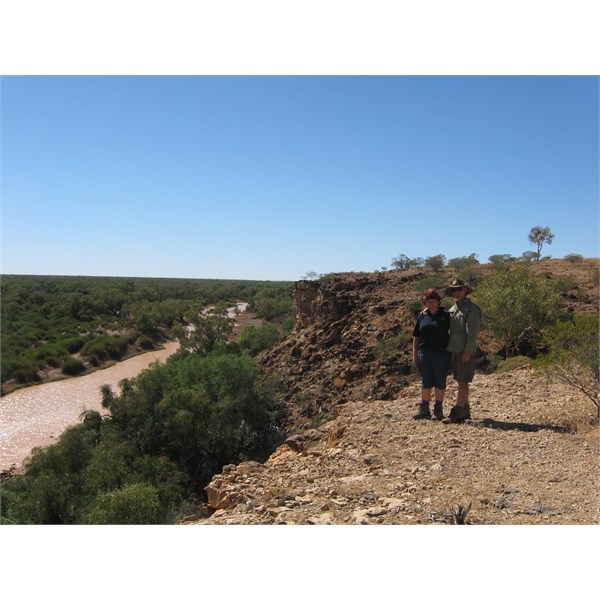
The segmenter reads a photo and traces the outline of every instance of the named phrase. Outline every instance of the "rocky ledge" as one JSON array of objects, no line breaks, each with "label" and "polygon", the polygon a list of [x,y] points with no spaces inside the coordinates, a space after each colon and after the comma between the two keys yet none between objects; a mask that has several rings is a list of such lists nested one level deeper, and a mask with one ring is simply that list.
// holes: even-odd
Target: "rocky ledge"
[{"label": "rocky ledge", "polygon": [[[187,519],[195,524],[423,524],[446,523],[487,524],[600,524],[600,493],[598,487],[599,448],[598,429],[588,424],[595,407],[568,388],[539,379],[528,367],[504,374],[476,375],[471,398],[473,420],[457,425],[412,420],[419,386],[413,382],[393,401],[352,402],[339,407],[333,420],[320,427],[291,436],[265,463],[250,462],[225,467],[207,486],[209,505],[203,513],[211,516]],[[456,396],[456,385],[449,385],[449,400]]]}]

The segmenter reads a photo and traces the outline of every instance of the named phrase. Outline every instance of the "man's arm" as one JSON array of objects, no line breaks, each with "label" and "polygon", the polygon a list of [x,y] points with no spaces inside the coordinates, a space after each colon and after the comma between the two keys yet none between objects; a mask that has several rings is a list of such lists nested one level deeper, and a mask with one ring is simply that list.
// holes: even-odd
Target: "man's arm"
[{"label": "man's arm", "polygon": [[477,336],[480,329],[481,321],[481,310],[477,305],[473,305],[466,319],[466,327],[467,341],[465,346],[464,353],[472,356],[476,349],[477,345]]}]

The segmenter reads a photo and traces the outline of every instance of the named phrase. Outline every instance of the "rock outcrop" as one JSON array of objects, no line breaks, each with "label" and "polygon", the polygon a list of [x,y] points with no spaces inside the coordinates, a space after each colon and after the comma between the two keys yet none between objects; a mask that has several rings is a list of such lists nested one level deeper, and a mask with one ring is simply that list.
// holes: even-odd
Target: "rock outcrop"
[{"label": "rock outcrop", "polygon": [[[226,466],[206,488],[209,504],[195,522],[210,524],[300,523],[304,524],[413,523],[600,523],[600,498],[597,481],[599,463],[597,426],[588,425],[596,411],[589,400],[572,389],[542,380],[528,368],[502,374],[485,374],[486,357],[498,350],[498,343],[484,332],[480,337],[479,368],[471,391],[472,420],[458,426],[410,419],[419,396],[419,384],[411,363],[411,336],[421,291],[431,274],[423,271],[394,271],[379,273],[354,273],[331,275],[316,281],[301,281],[295,285],[296,327],[290,336],[258,358],[264,371],[278,373],[286,386],[282,398],[287,410],[287,439],[264,464],[252,462]],[[564,261],[548,261],[530,266],[548,278],[565,279],[563,298],[568,310],[598,311],[598,261],[590,259],[578,269]],[[447,395],[446,412],[456,396],[456,384],[451,381]],[[448,282],[456,275],[448,269],[443,274]]]},{"label": "rock outcrop", "polygon": [[[289,410],[288,427],[304,427],[314,419],[329,418],[337,405],[356,400],[392,399],[411,380],[411,334],[414,321],[414,300],[419,298],[418,283],[427,274],[419,272],[408,275],[392,272],[387,273],[331,275],[318,281],[301,281],[295,285],[293,293],[296,311],[296,326],[294,334],[259,358],[264,369],[280,373],[286,382],[285,403]],[[378,345],[388,340],[391,346],[378,353]]]},{"label": "rock outcrop", "polygon": [[[227,466],[207,487],[211,516],[194,522],[198,524],[413,524],[456,523],[462,509],[467,524],[600,524],[600,489],[597,484],[600,463],[598,430],[587,423],[594,411],[591,403],[564,386],[548,384],[526,368],[504,374],[476,375],[471,398],[473,419],[461,425],[447,425],[432,421],[412,421],[419,384],[413,383],[394,401],[350,402],[336,410],[336,417],[320,427],[291,437],[264,463],[250,462]],[[456,385],[450,384],[449,395],[455,397]]]}]

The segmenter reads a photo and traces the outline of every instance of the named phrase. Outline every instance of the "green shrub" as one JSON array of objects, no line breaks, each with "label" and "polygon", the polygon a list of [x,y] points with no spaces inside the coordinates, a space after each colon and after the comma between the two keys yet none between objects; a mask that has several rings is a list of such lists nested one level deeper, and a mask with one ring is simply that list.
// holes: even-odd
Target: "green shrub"
[{"label": "green shrub", "polygon": [[64,362],[62,369],[62,371],[64,374],[72,376],[82,374],[86,369],[84,363],[77,359],[72,357],[68,357]]},{"label": "green shrub", "polygon": [[102,361],[110,359],[117,360],[123,356],[127,348],[127,340],[120,336],[102,336],[88,341],[81,350],[81,355],[90,358],[90,360]]},{"label": "green shrub", "polygon": [[45,364],[49,367],[53,368],[57,368],[62,366],[62,361],[61,360],[54,357],[48,357]]},{"label": "green shrub", "polygon": [[70,337],[59,341],[58,345],[65,350],[70,354],[73,354],[80,351],[86,343],[87,339],[81,335],[77,337]]},{"label": "green shrub", "polygon": [[531,359],[525,356],[514,356],[502,361],[498,364],[496,371],[499,373],[503,373],[512,371],[523,367],[530,366],[533,364]]},{"label": "green shrub", "polygon": [[475,265],[471,265],[465,267],[458,272],[458,278],[462,279],[468,283],[473,286],[477,286],[484,278],[483,272],[479,266]]},{"label": "green shrub", "polygon": [[584,258],[582,255],[578,254],[569,254],[564,257],[564,260],[566,260],[574,264],[578,262],[582,262]]},{"label": "green shrub", "polygon": [[555,322],[561,316],[560,299],[554,291],[551,284],[542,278],[536,278],[522,265],[511,270],[496,273],[486,278],[477,289],[474,299],[482,309],[483,325],[495,335],[501,343],[505,356],[509,357],[517,353],[520,344],[530,335]]},{"label": "green shrub", "polygon": [[401,350],[406,348],[412,339],[412,337],[408,334],[400,334],[402,335],[395,336],[381,340],[371,350],[372,355],[376,358],[385,358]]},{"label": "green shrub", "polygon": [[15,523],[58,524],[72,524],[77,522],[83,484],[83,474],[91,455],[92,449],[99,435],[97,431],[85,425],[79,425],[67,429],[61,436],[56,444],[43,448],[34,448],[26,464],[27,470],[26,475],[2,482],[2,511]]},{"label": "green shrub", "polygon": [[457,270],[460,270],[470,266],[477,265],[479,264],[478,255],[475,253],[473,253],[468,256],[457,257],[448,260],[447,266]]},{"label": "green shrub", "polygon": [[271,347],[281,339],[281,334],[279,328],[274,324],[267,322],[263,322],[260,326],[248,325],[242,330],[239,340],[240,347],[244,350],[248,350],[251,355],[255,355],[262,351]]},{"label": "green shrub", "polygon": [[432,269],[435,272],[439,271],[444,265],[446,261],[446,257],[442,254],[437,255],[428,257],[425,260],[425,266]]},{"label": "green shrub", "polygon": [[547,355],[540,357],[536,362],[536,366],[540,367],[549,379],[560,381],[579,391],[589,398],[596,407],[599,419],[600,415],[599,395],[600,389],[600,353],[598,345],[598,337],[599,319],[598,314],[589,315],[585,314],[574,315],[571,320],[557,323],[547,329],[545,333],[545,339],[550,349]]},{"label": "green shrub", "polygon": [[139,339],[141,348],[145,350],[152,350],[154,347],[153,341],[147,336],[146,335],[142,335]]},{"label": "green shrub", "polygon": [[416,268],[421,267],[425,265],[425,261],[422,257],[410,258],[404,254],[401,254],[397,257],[393,258],[391,263],[393,267],[402,270],[412,268]]},{"label": "green shrub", "polygon": [[508,254],[497,254],[489,257],[488,261],[491,267],[496,271],[502,271],[507,270],[510,266],[510,264],[516,260],[512,255]]},{"label": "green shrub", "polygon": [[186,314],[186,319],[192,327],[188,329],[180,326],[175,328],[182,349],[205,355],[226,344],[234,326],[233,320],[218,315],[197,313]]},{"label": "green shrub", "polygon": [[404,307],[416,318],[422,310],[423,310],[424,306],[421,300],[416,299],[406,300]]},{"label": "green shrub", "polygon": [[555,280],[554,285],[556,290],[560,293],[565,293],[570,291],[575,290],[579,287],[577,281],[571,277],[562,278]]},{"label": "green shrub", "polygon": [[278,289],[274,288],[265,288],[258,291],[252,300],[248,309],[255,313],[259,318],[271,321],[281,321],[293,314],[293,303],[290,286]]},{"label": "green shrub", "polygon": [[[415,299],[407,300],[404,305],[407,311],[411,314],[416,318],[422,311],[425,308],[421,300]],[[454,304],[453,298],[449,297],[443,297],[441,301],[440,306],[447,310]]]},{"label": "green shrub", "polygon": [[4,523],[56,523],[163,523],[177,518],[179,504],[184,501],[187,493],[197,494],[224,465],[249,459],[265,460],[280,440],[275,399],[278,387],[261,377],[257,365],[248,354],[213,353],[208,355],[184,354],[164,364],[157,363],[137,376],[120,384],[121,393],[117,397],[104,385],[102,394],[111,398],[102,405],[110,410],[110,418],[102,418],[98,411],[86,411],[80,425],[68,429],[53,446],[34,450],[25,475],[3,482],[0,489]]},{"label": "green shrub", "polygon": [[30,355],[41,365],[46,364],[50,364],[53,366],[57,366],[62,360],[64,358],[68,356],[68,352],[58,343],[46,343],[31,351]]},{"label": "green shrub", "polygon": [[147,524],[159,524],[163,522],[164,516],[159,498],[158,491],[153,486],[142,483],[135,483],[119,489],[100,494],[91,504],[82,517],[81,522],[88,524],[119,524],[124,525]]},{"label": "green shrub", "polygon": [[[12,328],[16,331],[18,336],[23,339],[29,344],[44,339],[44,333],[42,329],[37,325],[33,323],[27,322],[21,323],[15,323]],[[4,322],[3,325],[4,328]]]},{"label": "green shrub", "polygon": [[436,273],[426,277],[419,280],[415,283],[413,287],[414,291],[420,295],[426,289],[430,288],[434,288],[440,290],[444,290],[446,287],[446,278],[440,273]]},{"label": "green shrub", "polygon": [[29,364],[25,364],[21,362],[19,366],[16,366],[11,374],[12,378],[16,379],[17,383],[29,383],[36,382],[40,381],[40,376],[36,365]]},{"label": "green shrub", "polygon": [[294,328],[295,324],[295,320],[294,316],[287,316],[283,321],[282,325],[283,331],[283,335],[286,336],[290,334]]}]

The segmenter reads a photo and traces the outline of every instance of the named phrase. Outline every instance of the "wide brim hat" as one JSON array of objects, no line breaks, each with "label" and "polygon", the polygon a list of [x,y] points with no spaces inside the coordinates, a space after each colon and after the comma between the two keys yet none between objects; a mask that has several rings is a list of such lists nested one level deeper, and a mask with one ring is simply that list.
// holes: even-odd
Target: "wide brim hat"
[{"label": "wide brim hat", "polygon": [[466,293],[468,294],[474,291],[472,287],[461,279],[456,279],[446,288],[445,292],[447,295],[451,295],[453,291],[460,290],[458,289],[466,288]]}]

